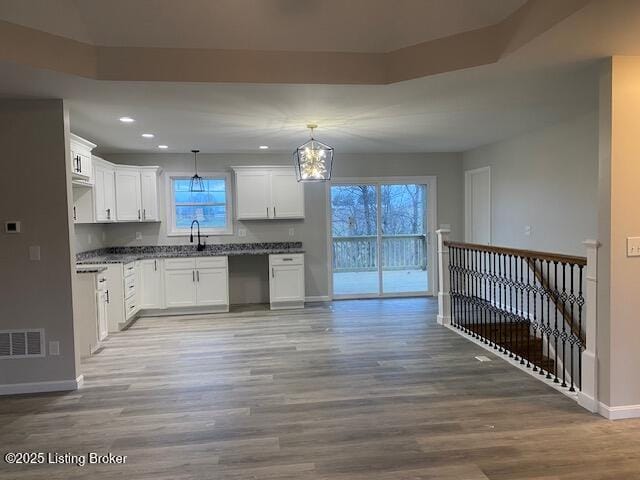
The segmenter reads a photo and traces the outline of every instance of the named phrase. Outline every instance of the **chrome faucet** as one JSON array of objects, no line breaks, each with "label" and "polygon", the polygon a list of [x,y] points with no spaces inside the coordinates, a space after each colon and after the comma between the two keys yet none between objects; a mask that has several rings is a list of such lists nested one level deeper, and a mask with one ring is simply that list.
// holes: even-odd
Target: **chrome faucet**
[{"label": "chrome faucet", "polygon": [[193,243],[194,239],[193,234],[193,225],[197,223],[197,237],[198,241],[197,246],[197,251],[203,251],[205,246],[201,244],[200,225],[198,220],[193,220],[191,225],[190,242],[191,243]]}]

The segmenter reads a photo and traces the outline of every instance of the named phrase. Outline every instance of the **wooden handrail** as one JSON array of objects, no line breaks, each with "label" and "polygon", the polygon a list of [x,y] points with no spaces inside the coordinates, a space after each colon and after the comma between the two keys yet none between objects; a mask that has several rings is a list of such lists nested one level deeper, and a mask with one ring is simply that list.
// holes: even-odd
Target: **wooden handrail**
[{"label": "wooden handrail", "polygon": [[481,251],[503,254],[528,258],[532,258],[554,262],[586,266],[587,262],[586,257],[575,256],[529,250],[478,244],[451,241],[447,241],[443,244],[448,247],[464,248]]}]

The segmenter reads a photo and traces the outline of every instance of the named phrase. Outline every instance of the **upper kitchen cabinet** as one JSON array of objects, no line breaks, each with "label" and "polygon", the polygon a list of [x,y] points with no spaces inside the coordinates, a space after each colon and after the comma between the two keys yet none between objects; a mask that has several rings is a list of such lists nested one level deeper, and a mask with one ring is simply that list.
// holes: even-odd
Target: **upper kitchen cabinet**
[{"label": "upper kitchen cabinet", "polygon": [[92,163],[91,152],[96,146],[96,145],[72,133],[70,133],[70,140],[71,170],[74,183],[83,184],[89,184],[93,183],[92,170]]},{"label": "upper kitchen cabinet", "polygon": [[116,221],[115,172],[115,170],[112,164],[103,160],[95,156],[93,157],[94,177],[94,187],[95,217],[95,221],[100,223],[105,222],[112,222]]},{"label": "upper kitchen cabinet", "polygon": [[159,171],[159,167],[145,167],[123,166],[117,165],[115,170],[116,214],[117,221],[121,222],[128,221],[159,221],[158,194],[157,184]]},{"label": "upper kitchen cabinet", "polygon": [[117,166],[115,170],[116,200],[116,217],[117,221],[142,221],[141,185],[141,177],[139,169],[135,167],[121,166]]},{"label": "upper kitchen cabinet", "polygon": [[236,183],[236,216],[237,220],[284,219],[304,219],[304,184],[298,182],[293,167],[287,166],[273,166],[271,167],[234,167]]}]

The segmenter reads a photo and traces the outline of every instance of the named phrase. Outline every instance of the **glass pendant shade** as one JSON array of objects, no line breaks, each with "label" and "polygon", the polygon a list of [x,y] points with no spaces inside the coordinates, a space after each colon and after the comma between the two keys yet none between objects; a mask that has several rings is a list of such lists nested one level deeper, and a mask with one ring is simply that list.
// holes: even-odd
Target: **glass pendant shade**
[{"label": "glass pendant shade", "polygon": [[325,181],[330,180],[333,162],[334,148],[316,140],[312,137],[310,140],[296,149],[293,155],[297,178],[298,182],[304,182]]},{"label": "glass pendant shade", "polygon": [[191,178],[189,191],[191,192],[200,193],[205,192],[205,187],[204,183],[203,178],[198,175],[197,170],[197,153],[199,153],[199,150],[191,150],[194,155],[194,166],[195,174]]}]

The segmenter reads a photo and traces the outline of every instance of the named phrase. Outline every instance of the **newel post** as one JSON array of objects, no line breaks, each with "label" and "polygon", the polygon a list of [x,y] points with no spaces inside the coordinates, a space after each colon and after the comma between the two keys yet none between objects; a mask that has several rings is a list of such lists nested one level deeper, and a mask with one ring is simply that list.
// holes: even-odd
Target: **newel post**
[{"label": "newel post", "polygon": [[438,267],[438,308],[437,323],[444,325],[448,325],[451,323],[450,292],[449,257],[449,247],[444,244],[449,240],[450,229],[440,229],[436,231],[437,237]]},{"label": "newel post", "polygon": [[586,343],[584,351],[582,353],[582,381],[581,390],[578,394],[578,403],[586,409],[592,412],[598,412],[598,386],[597,381],[598,377],[597,364],[598,364],[596,348],[597,342],[597,266],[599,242],[595,240],[587,240],[582,244],[586,247],[587,261],[585,278],[586,282],[585,292],[586,320],[585,329]]}]

